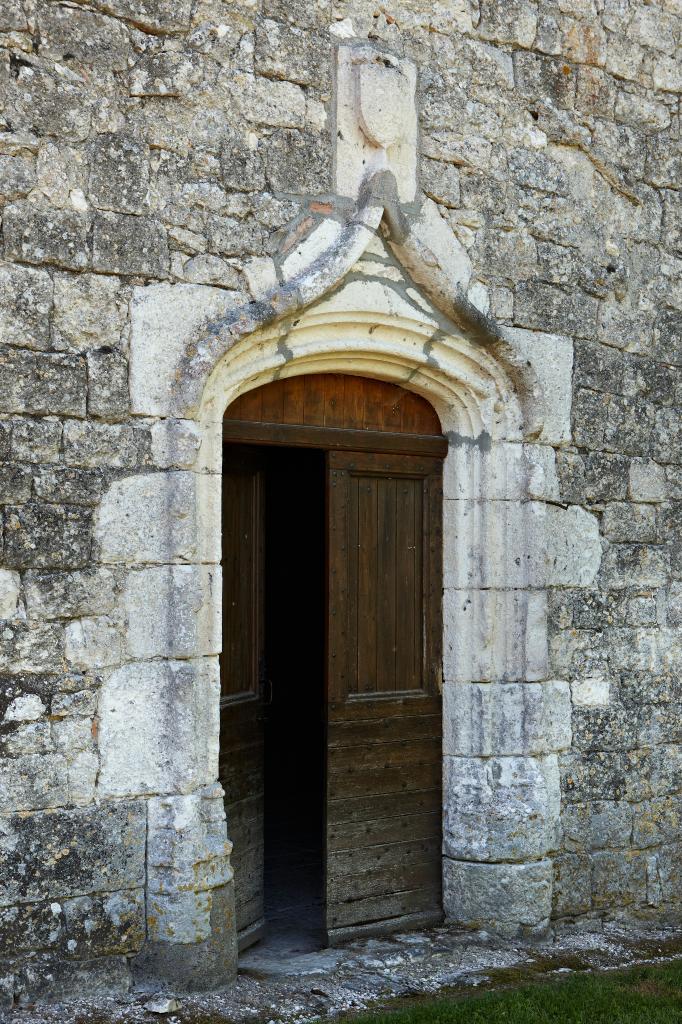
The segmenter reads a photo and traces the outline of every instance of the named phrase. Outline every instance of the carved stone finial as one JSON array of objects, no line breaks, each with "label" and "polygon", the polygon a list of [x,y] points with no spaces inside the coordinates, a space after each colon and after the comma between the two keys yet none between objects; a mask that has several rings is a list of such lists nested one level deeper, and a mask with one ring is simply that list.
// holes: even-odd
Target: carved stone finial
[{"label": "carved stone finial", "polygon": [[336,125],[336,192],[357,199],[362,184],[371,174],[381,170],[390,172],[395,180],[399,202],[411,202],[416,198],[417,142],[417,119],[415,99],[416,69],[412,63],[375,50],[368,46],[341,46],[338,51]]}]

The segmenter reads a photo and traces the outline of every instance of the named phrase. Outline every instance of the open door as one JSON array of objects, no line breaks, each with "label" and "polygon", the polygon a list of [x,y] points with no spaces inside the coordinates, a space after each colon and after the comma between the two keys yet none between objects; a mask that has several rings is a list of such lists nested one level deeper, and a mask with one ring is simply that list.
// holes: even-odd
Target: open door
[{"label": "open door", "polygon": [[263,692],[265,681],[264,650],[264,519],[265,480],[263,456],[257,451],[226,446],[223,473],[223,652],[221,660],[221,733],[219,777],[225,791],[225,804],[229,837],[233,844],[232,863],[235,875],[237,937],[240,950],[258,940],[263,934],[264,815]]},{"label": "open door", "polygon": [[328,706],[326,836],[326,926],[331,944],[361,933],[379,933],[434,923],[442,917],[441,884],[441,746],[442,462],[439,458],[332,451],[327,454],[329,594],[328,598],[327,691]]}]

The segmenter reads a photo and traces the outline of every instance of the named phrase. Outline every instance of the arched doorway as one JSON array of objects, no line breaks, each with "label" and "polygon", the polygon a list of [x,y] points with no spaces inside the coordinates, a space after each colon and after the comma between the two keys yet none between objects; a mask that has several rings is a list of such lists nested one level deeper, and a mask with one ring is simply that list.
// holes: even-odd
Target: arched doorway
[{"label": "arched doorway", "polygon": [[238,936],[242,948],[258,940],[267,928],[310,947],[364,933],[375,933],[436,922],[442,916],[441,867],[442,460],[448,449],[437,414],[425,399],[395,384],[352,375],[320,373],[277,380],[241,395],[226,411],[223,426],[223,630],[220,779],[225,790],[229,834],[232,841]]}]

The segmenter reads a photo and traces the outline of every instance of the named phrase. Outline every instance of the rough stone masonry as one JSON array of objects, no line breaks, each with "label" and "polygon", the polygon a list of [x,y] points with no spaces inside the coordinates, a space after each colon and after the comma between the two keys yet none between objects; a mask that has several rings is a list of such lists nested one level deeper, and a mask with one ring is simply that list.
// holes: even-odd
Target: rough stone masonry
[{"label": "rough stone masonry", "polygon": [[[0,467],[0,1006],[89,992],[126,993],[133,983],[207,989],[230,981],[235,967],[229,832],[217,783],[220,536],[220,480],[213,430],[229,398],[262,372],[307,371],[309,330],[339,369],[356,344],[379,376],[401,373],[432,398],[447,428],[448,409],[465,408],[469,435],[453,414],[445,485],[444,912],[454,925],[527,938],[610,923],[679,927],[682,911],[682,278],[681,15],[680,0],[386,0],[4,0],[0,7]],[[359,339],[368,314],[381,319],[385,336]]]}]

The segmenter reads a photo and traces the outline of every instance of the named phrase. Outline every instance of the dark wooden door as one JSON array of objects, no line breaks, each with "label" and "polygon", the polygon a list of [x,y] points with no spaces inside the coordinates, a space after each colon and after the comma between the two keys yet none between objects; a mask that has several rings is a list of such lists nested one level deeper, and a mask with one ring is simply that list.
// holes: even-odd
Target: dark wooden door
[{"label": "dark wooden door", "polygon": [[263,456],[256,451],[226,446],[223,471],[223,651],[221,661],[220,780],[224,788],[228,833],[233,844],[232,863],[235,874],[236,919],[239,945],[243,948],[261,937],[264,925],[263,902],[264,835],[263,686],[265,677],[264,654],[264,513],[265,486]]},{"label": "dark wooden door", "polygon": [[328,718],[326,840],[326,926],[330,943],[363,932],[378,932],[435,922],[441,917],[441,631],[442,463],[439,458],[337,451],[328,453]]}]

